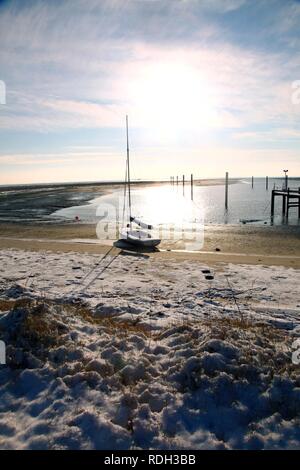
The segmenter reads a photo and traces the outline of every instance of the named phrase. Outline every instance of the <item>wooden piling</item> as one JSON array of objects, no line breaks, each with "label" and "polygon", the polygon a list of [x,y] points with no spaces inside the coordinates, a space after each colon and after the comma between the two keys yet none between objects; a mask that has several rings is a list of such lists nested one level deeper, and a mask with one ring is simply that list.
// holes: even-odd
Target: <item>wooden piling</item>
[{"label": "wooden piling", "polygon": [[267,175],[266,177],[266,190],[270,189],[269,188],[269,179]]},{"label": "wooden piling", "polygon": [[225,209],[228,210],[228,172],[226,172],[225,181]]},{"label": "wooden piling", "polygon": [[254,186],[254,177],[252,175],[252,190]]},{"label": "wooden piling", "polygon": [[282,214],[285,215],[286,213],[286,197],[284,194],[282,202]]},{"label": "wooden piling", "polygon": [[293,206],[290,205],[290,190],[288,187],[287,191],[286,204],[286,215],[288,219],[289,213],[289,208]]},{"label": "wooden piling", "polygon": [[185,175],[183,175],[182,182],[183,190],[183,194],[184,196],[185,188]]},{"label": "wooden piling", "polygon": [[298,209],[298,216],[300,219],[300,188],[296,189],[292,189],[288,188],[287,190],[283,189],[276,189],[275,187],[272,191],[271,206],[271,216],[274,216],[275,197],[282,197],[282,214],[288,218],[289,214],[289,209],[294,207]]},{"label": "wooden piling", "polygon": [[[191,174],[191,199],[193,202],[193,174]],[[300,191],[300,188],[299,189]]]},{"label": "wooden piling", "polygon": [[274,214],[275,196],[275,189],[272,190],[271,203],[271,215],[273,218]]}]

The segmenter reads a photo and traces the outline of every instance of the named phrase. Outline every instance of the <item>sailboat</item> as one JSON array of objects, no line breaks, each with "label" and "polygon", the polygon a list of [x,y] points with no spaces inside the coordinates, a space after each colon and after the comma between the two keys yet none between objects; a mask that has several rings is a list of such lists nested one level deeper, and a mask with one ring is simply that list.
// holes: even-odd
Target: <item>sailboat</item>
[{"label": "sailboat", "polygon": [[[128,197],[129,219],[126,224],[126,226],[121,229],[120,234],[120,240],[125,241],[131,244],[144,247],[155,247],[160,244],[161,240],[153,237],[150,231],[153,230],[153,226],[147,224],[132,216],[131,195],[130,165],[128,121],[128,116],[126,116],[126,127],[127,149],[126,170],[124,190],[124,197],[123,220],[124,222],[125,207],[126,205],[127,195]],[[137,226],[135,229],[133,224]]]}]

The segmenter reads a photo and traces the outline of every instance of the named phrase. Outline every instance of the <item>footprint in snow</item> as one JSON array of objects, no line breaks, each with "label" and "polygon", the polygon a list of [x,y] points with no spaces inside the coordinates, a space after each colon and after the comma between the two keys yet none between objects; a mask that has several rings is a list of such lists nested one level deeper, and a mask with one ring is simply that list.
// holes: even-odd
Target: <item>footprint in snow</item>
[{"label": "footprint in snow", "polygon": [[205,279],[208,280],[213,280],[214,278],[214,276],[212,275],[210,270],[208,269],[203,269],[202,272],[205,276]]}]

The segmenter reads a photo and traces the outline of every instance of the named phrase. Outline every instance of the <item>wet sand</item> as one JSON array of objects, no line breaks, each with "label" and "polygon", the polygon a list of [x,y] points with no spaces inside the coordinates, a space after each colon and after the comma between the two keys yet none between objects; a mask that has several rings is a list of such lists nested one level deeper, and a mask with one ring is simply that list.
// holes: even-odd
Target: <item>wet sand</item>
[{"label": "wet sand", "polygon": [[[180,243],[173,244],[169,241],[161,244],[161,251],[149,255],[157,257],[175,257],[179,260],[188,259],[198,259],[209,263],[224,262],[256,264],[279,265],[300,268],[300,227],[274,227],[240,226],[207,226],[204,235],[204,246],[200,251],[194,252],[184,251],[184,246]],[[104,253],[114,244],[113,240],[102,242],[97,239],[95,225],[79,224],[64,225],[37,225],[33,226],[16,224],[0,224],[0,249],[7,248],[16,248],[36,251],[43,250],[66,252],[71,251],[85,253]]]}]

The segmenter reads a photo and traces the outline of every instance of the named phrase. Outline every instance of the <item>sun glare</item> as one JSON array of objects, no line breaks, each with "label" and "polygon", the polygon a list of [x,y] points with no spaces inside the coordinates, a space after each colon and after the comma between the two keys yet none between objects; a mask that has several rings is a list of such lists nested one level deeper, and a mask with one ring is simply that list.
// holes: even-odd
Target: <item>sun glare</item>
[{"label": "sun glare", "polygon": [[130,93],[130,97],[138,111],[139,117],[153,128],[159,128],[164,131],[186,128],[193,128],[201,126],[210,125],[216,118],[216,110],[213,93],[208,83],[199,71],[190,66],[174,63],[161,63],[143,68],[132,83]]}]

